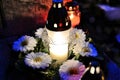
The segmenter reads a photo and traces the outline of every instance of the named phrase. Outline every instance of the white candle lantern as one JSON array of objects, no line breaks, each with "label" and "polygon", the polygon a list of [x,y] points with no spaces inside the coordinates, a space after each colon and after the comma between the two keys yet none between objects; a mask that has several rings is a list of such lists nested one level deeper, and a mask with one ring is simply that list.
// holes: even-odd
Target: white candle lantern
[{"label": "white candle lantern", "polygon": [[68,45],[69,37],[69,33],[71,26],[71,22],[66,10],[66,9],[63,5],[63,0],[53,0],[53,3],[51,8],[48,14],[48,19],[46,20],[48,20],[46,25],[47,33],[48,31],[49,43],[49,47],[50,55],[52,58],[53,59],[57,60],[57,63],[61,63],[67,59],[68,57]]},{"label": "white candle lantern", "polygon": [[69,35],[69,30],[59,32],[55,32],[53,31],[47,30],[50,42],[49,45],[50,56],[54,59],[57,60],[58,63],[60,63],[64,61],[68,58],[68,45],[69,37],[68,39]]}]

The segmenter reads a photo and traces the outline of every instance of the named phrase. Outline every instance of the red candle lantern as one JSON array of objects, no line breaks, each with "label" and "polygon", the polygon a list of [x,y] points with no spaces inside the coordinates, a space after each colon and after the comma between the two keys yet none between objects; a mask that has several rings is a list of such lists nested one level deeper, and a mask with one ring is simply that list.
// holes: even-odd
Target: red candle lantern
[{"label": "red candle lantern", "polygon": [[80,14],[81,14],[79,10],[79,6],[77,2],[75,1],[70,1],[72,2],[67,2],[65,5],[67,11],[71,21],[72,28],[73,28],[79,24],[80,22]]}]

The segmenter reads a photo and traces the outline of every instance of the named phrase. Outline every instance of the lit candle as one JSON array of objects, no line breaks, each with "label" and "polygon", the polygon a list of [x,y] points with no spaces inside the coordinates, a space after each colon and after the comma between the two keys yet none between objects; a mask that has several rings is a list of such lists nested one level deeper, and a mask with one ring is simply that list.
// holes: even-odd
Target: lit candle
[{"label": "lit candle", "polygon": [[77,25],[79,25],[80,21],[80,15],[79,17],[80,13],[76,14],[72,11],[69,11],[68,13],[71,21],[72,27],[73,28]]},{"label": "lit candle", "polygon": [[69,34],[69,30],[59,32],[55,32],[53,31],[47,30],[50,42],[49,45],[50,56],[53,57],[51,58],[57,60],[57,63],[61,63],[65,61],[68,57],[68,45],[69,37],[68,39]]},{"label": "lit candle", "polygon": [[73,1],[69,2],[68,1],[65,5],[66,8],[71,21],[72,28],[73,28],[77,25],[79,25],[80,21],[80,15],[79,6],[77,2]]},{"label": "lit candle", "polygon": [[48,17],[46,25],[46,27],[49,39],[49,49],[50,55],[52,58],[53,59],[57,60],[57,62],[55,63],[60,64],[65,61],[68,57],[68,46],[69,32],[71,28],[71,22],[69,16],[68,16],[66,8],[63,5],[63,0],[53,0],[53,3],[51,9],[49,10]]}]

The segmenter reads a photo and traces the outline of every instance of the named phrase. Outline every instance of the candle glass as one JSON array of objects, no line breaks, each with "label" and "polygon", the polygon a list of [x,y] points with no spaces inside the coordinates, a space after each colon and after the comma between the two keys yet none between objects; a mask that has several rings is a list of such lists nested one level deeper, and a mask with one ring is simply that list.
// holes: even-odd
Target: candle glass
[{"label": "candle glass", "polygon": [[78,3],[75,1],[70,1],[72,2],[67,2],[65,5],[66,9],[71,21],[72,28],[77,27],[75,26],[79,25],[80,21],[80,16],[81,12],[80,12]]},{"label": "candle glass", "polygon": [[65,61],[66,59],[67,61],[68,55],[68,44],[69,38],[68,39],[69,35],[70,28],[69,30],[58,32],[47,30],[49,38],[49,47],[50,55],[52,59],[56,60],[56,63],[59,64]]}]

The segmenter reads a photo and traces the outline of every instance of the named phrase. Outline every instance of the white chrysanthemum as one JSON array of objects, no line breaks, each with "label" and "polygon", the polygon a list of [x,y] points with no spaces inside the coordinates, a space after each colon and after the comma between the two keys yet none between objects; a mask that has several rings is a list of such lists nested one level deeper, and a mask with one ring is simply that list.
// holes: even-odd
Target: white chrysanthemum
[{"label": "white chrysanthemum", "polygon": [[13,45],[13,49],[16,51],[26,52],[27,51],[34,50],[35,45],[36,47],[37,42],[35,38],[30,36],[24,35],[26,36],[23,36],[16,41],[15,41]]},{"label": "white chrysanthemum", "polygon": [[36,37],[41,38],[42,36],[43,30],[45,29],[42,28],[40,28],[36,30],[35,35]]},{"label": "white chrysanthemum", "polygon": [[26,55],[25,60],[24,59],[25,64],[33,68],[39,68],[46,69],[44,68],[49,67],[49,63],[50,65],[52,60],[51,58],[48,54],[40,52],[38,53],[32,53],[34,52],[31,53]]},{"label": "white chrysanthemum", "polygon": [[46,28],[44,28],[42,35],[42,40],[45,47],[48,47],[49,43],[48,34]]},{"label": "white chrysanthemum", "polygon": [[80,52],[78,53],[82,56],[89,56],[91,52],[91,48],[89,46],[89,42],[85,42],[84,46],[82,47]]},{"label": "white chrysanthemum", "polygon": [[[85,72],[85,67],[82,62],[80,62],[77,60],[67,60],[67,61],[62,64],[64,65],[61,65],[59,71],[60,76],[63,80],[76,80],[74,79],[79,80],[83,74],[84,70]],[[72,78],[73,79],[71,79],[71,78]]]},{"label": "white chrysanthemum", "polygon": [[70,33],[70,44],[72,42],[76,43],[74,42],[85,41],[86,37],[86,36],[83,30],[81,29],[77,29],[75,28],[71,30]]},{"label": "white chrysanthemum", "polygon": [[74,46],[73,47],[73,53],[76,55],[80,53],[81,53],[83,47],[87,46],[89,44],[84,41],[81,42],[79,42]]},{"label": "white chrysanthemum", "polygon": [[86,44],[81,50],[80,55],[83,56],[93,56],[94,57],[98,55],[96,48],[91,44],[88,42],[86,42]]},{"label": "white chrysanthemum", "polygon": [[35,32],[35,36],[42,39],[43,45],[47,48],[49,44],[48,35],[46,29],[47,28],[41,28],[37,29],[37,31]]},{"label": "white chrysanthemum", "polygon": [[43,32],[41,36],[43,44],[46,49],[48,49],[49,45],[48,33],[47,32],[46,27],[45,29],[44,27]]}]

